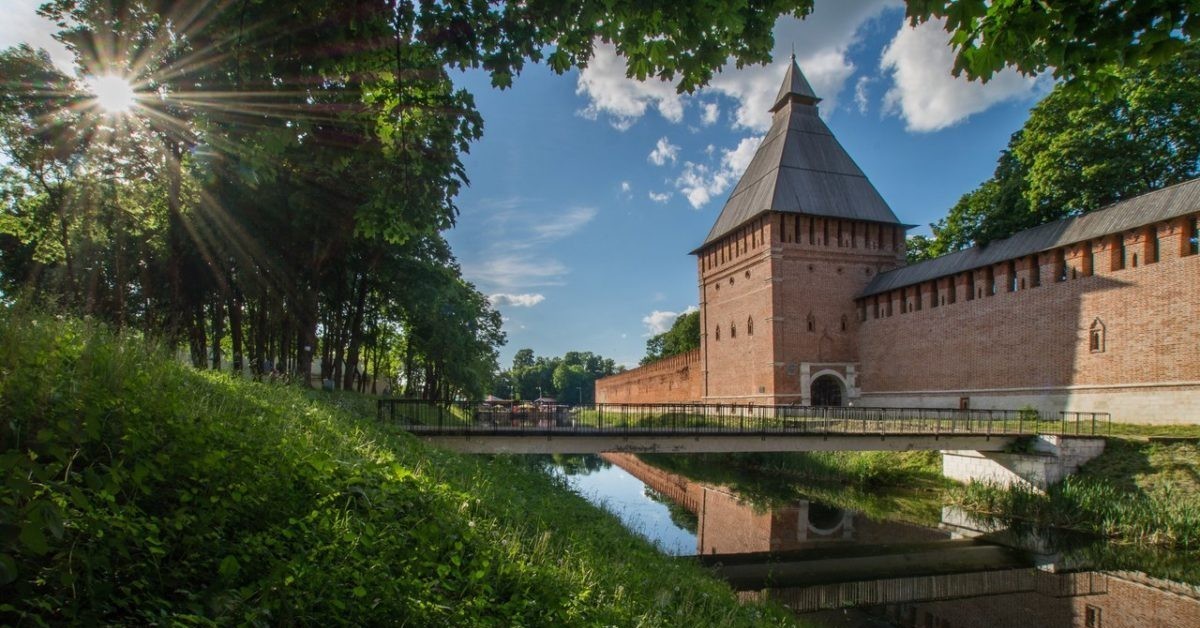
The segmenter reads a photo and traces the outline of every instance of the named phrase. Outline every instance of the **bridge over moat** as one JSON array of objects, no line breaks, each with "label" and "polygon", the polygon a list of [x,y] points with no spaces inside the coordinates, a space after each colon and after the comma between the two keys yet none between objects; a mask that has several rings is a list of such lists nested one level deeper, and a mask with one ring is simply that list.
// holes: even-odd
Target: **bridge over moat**
[{"label": "bridge over moat", "polygon": [[1023,411],[906,408],[820,407],[695,404],[609,404],[524,408],[455,402],[433,402],[387,399],[379,401],[377,418],[441,447],[468,454],[581,454],[607,452],[664,453],[955,450],[997,453],[1011,448],[1019,438],[1039,435],[1094,436],[1107,431],[1108,416],[1100,413],[1062,413],[1051,418]]}]

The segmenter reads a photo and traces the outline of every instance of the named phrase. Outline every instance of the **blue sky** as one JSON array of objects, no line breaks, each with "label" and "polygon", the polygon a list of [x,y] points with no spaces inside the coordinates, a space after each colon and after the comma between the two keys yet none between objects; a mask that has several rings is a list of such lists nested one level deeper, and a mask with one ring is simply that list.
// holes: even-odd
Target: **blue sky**
[{"label": "blue sky", "polygon": [[529,68],[508,91],[491,90],[483,74],[457,74],[457,82],[474,93],[485,121],[485,136],[465,159],[472,183],[458,201],[462,212],[458,226],[447,234],[468,278],[491,296],[504,317],[509,341],[502,353],[503,366],[519,348],[530,347],[539,355],[560,355],[567,350],[591,350],[632,366],[643,356],[646,337],[698,302],[696,267],[688,252],[703,240],[766,127],[767,109],[778,88],[794,40],[798,62],[821,98],[824,120],[903,221],[922,226],[909,233],[928,233],[927,224],[941,217],[958,198],[992,174],[999,152],[1049,84],[1007,73],[985,86],[953,78],[945,34],[938,27],[907,28],[900,5],[886,2],[855,2],[851,8],[819,0],[811,22],[782,21],[776,28],[776,64],[723,72],[714,86],[678,99],[669,87],[629,82],[619,59],[605,49],[589,70],[558,76],[541,66]]},{"label": "blue sky", "polygon": [[[485,122],[485,135],[465,158],[471,184],[459,197],[459,225],[446,234],[469,280],[492,299],[503,316],[509,342],[501,351],[501,366],[507,366],[517,349],[529,347],[539,355],[559,355],[569,350],[590,350],[632,367],[642,357],[647,336],[670,325],[674,315],[698,304],[696,264],[688,252],[703,240],[770,120],[767,114],[792,50],[822,103],[822,117],[903,222],[922,226],[910,233],[922,233],[961,196],[989,176],[1009,135],[1023,124],[1030,107],[1050,84],[1004,72],[984,86],[951,77],[952,57],[939,24],[908,28],[901,3],[890,0],[817,1],[815,13],[803,22],[788,18],[777,23],[773,65],[723,70],[708,88],[680,97],[669,84],[626,80],[622,60],[603,44],[588,69],[557,76],[543,66],[530,66],[510,90],[494,90],[481,72],[454,73],[456,83],[474,93]],[[56,59],[67,59],[48,36],[50,28],[32,11],[41,0],[12,0],[7,20],[0,25],[0,47],[24,41],[49,48]]]}]

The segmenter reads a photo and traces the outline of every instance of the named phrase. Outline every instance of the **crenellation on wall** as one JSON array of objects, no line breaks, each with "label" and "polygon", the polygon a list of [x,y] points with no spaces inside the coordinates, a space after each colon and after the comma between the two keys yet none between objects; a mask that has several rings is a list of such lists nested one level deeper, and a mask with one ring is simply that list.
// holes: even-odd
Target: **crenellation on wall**
[{"label": "crenellation on wall", "polygon": [[701,378],[699,349],[687,353],[665,358],[637,368],[597,380],[595,384],[595,398],[597,403],[673,403],[693,402],[699,398]]},{"label": "crenellation on wall", "polygon": [[[1092,276],[1019,289],[923,311],[906,311],[892,317],[871,315],[861,326],[861,359],[869,386],[864,392],[866,402],[912,396],[912,391],[959,391],[976,403],[976,391],[1000,388],[1037,388],[1023,396],[1043,396],[1046,405],[1067,410],[1101,411],[1061,403],[1082,397],[1065,387],[1129,385],[1175,382],[1183,386],[1153,393],[1170,397],[1185,420],[1196,420],[1200,407],[1191,402],[1191,389],[1200,389],[1200,360],[1195,359],[1195,333],[1200,320],[1200,256],[1160,257],[1158,262],[1140,262],[1115,270],[1100,270]],[[1118,391],[1094,391],[1092,396],[1112,395],[1114,402],[1106,407],[1121,410],[1123,420],[1147,420],[1149,413],[1128,412],[1130,404],[1118,401]],[[946,360],[912,360],[907,357],[922,354],[932,344]],[[940,395],[939,403],[955,406],[954,394]],[[993,400],[1012,402],[1012,395],[989,395]],[[1093,347],[1092,329],[1100,330],[1099,347]],[[1173,417],[1161,416],[1153,420],[1171,421]]]}]

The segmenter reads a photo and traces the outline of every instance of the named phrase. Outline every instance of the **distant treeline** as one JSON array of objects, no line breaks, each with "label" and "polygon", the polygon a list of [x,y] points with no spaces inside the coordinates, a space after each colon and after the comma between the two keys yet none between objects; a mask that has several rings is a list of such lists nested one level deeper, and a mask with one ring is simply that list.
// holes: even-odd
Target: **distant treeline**
[{"label": "distant treeline", "polygon": [[596,379],[624,371],[624,367],[616,365],[613,359],[607,358],[588,352],[568,351],[561,357],[548,357],[535,356],[532,349],[521,349],[515,355],[511,369],[502,371],[496,376],[492,388],[492,394],[499,398],[530,401],[539,397],[552,398],[561,403],[594,403],[594,383]]}]

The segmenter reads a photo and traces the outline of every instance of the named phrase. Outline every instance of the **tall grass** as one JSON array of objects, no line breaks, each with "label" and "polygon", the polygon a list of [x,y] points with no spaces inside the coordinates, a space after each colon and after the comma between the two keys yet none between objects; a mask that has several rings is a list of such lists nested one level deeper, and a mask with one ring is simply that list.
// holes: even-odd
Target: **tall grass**
[{"label": "tall grass", "polygon": [[79,321],[0,313],[0,568],[0,624],[275,624],[528,625],[782,625],[793,621],[777,607],[739,604],[729,589],[694,566],[672,561],[546,476],[515,460],[461,457],[429,448],[404,434],[386,432],[356,398],[244,381],[217,374],[193,371],[136,339],[123,339]]},{"label": "tall grass", "polygon": [[969,510],[1008,519],[1027,521],[1041,525],[1081,531],[1123,541],[1147,543],[1185,550],[1200,549],[1200,501],[1193,492],[1180,490],[1173,483],[1164,483],[1147,492],[1122,488],[1102,479],[1090,477],[1069,477],[1046,493],[1039,493],[1025,487],[1004,488],[989,484],[971,483],[957,492],[959,503]]}]

